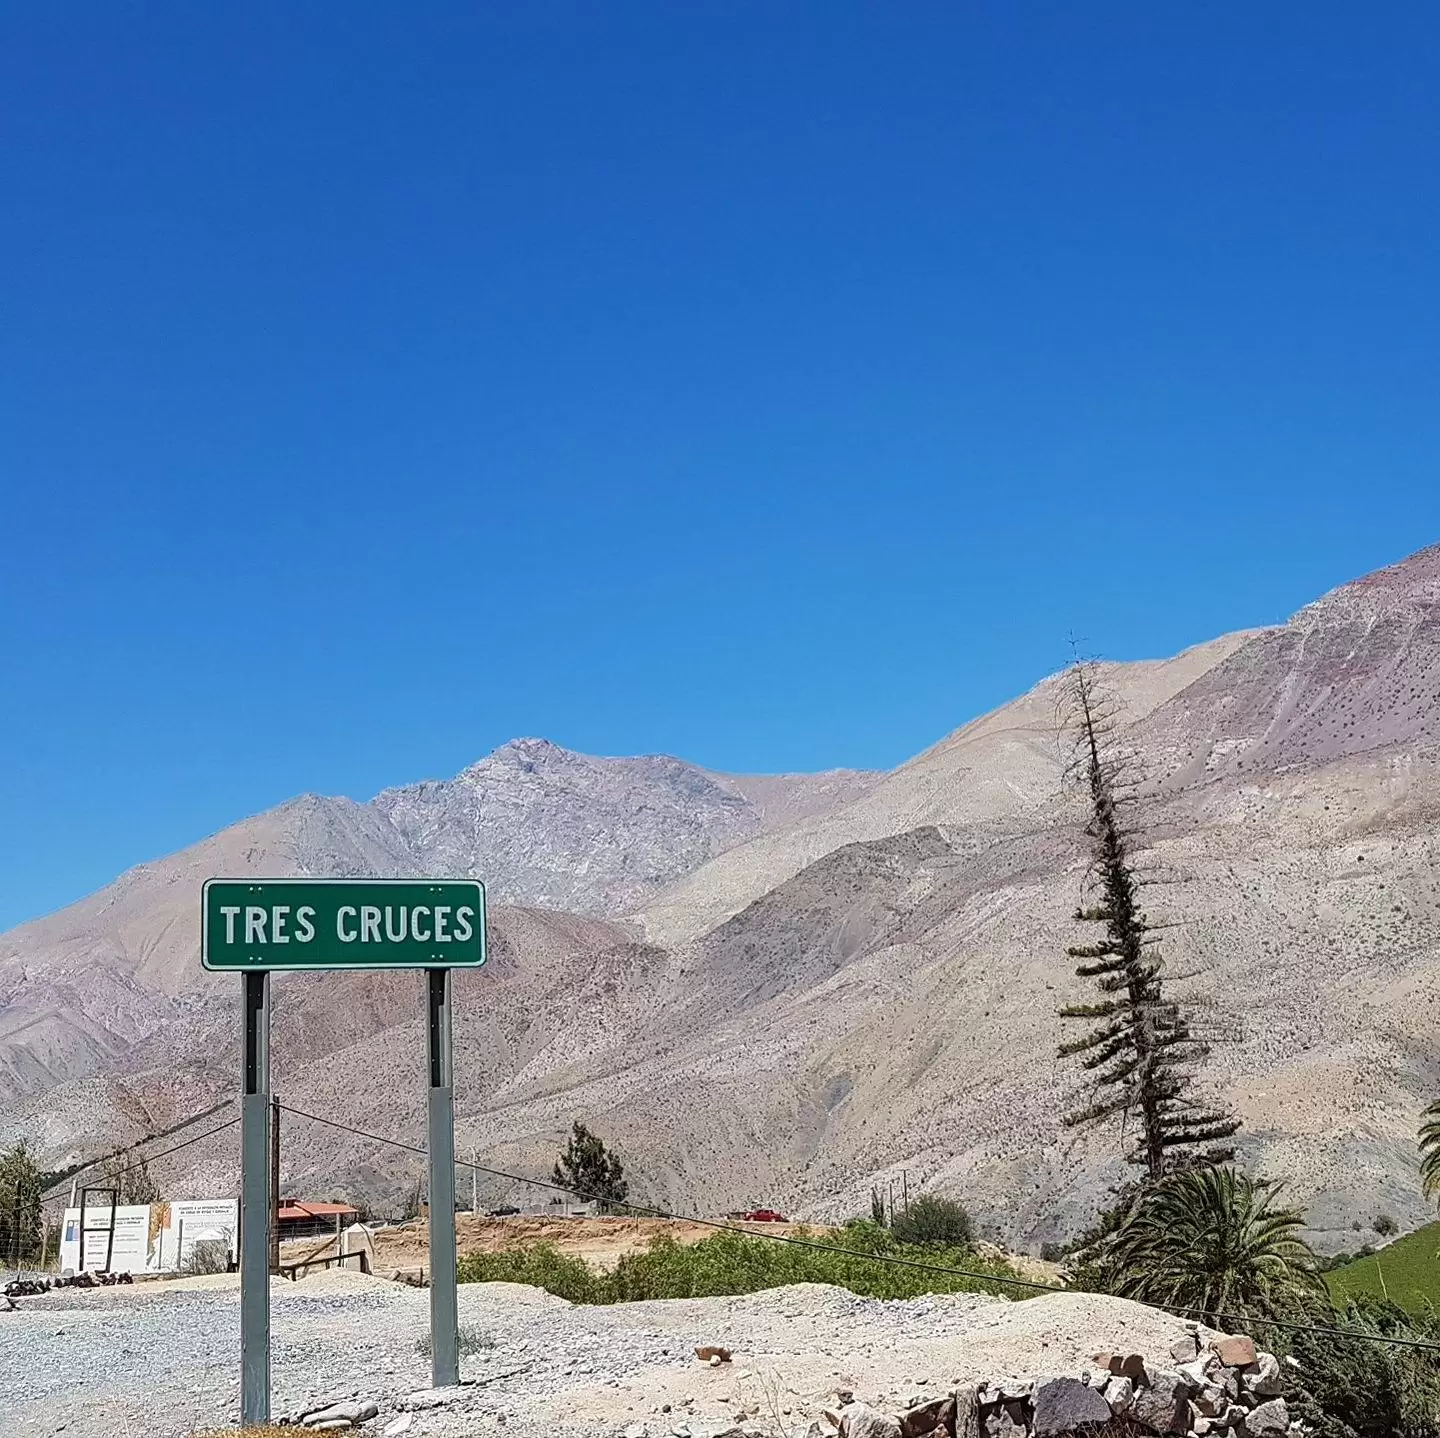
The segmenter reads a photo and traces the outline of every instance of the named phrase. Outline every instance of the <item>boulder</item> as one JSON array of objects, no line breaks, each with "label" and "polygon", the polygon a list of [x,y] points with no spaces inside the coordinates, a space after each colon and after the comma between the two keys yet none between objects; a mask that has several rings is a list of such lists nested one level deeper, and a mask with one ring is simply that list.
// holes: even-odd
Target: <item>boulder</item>
[{"label": "boulder", "polygon": [[1136,1353],[1122,1353],[1102,1352],[1094,1355],[1094,1360],[1098,1366],[1113,1374],[1127,1377],[1134,1381],[1143,1380],[1146,1370],[1144,1355]]},{"label": "boulder", "polygon": [[1256,1347],[1253,1339],[1244,1335],[1221,1335],[1211,1339],[1210,1348],[1226,1366],[1239,1368],[1256,1362]]},{"label": "boulder", "polygon": [[1283,1398],[1273,1398],[1257,1406],[1246,1414],[1243,1421],[1243,1431],[1247,1438],[1259,1438],[1263,1434],[1267,1438],[1280,1438],[1288,1433],[1290,1422],[1287,1406]]},{"label": "boulder", "polygon": [[954,1394],[956,1405],[954,1427],[955,1438],[983,1438],[977,1384],[959,1385]]},{"label": "boulder", "polygon": [[1109,1422],[1111,1409],[1104,1397],[1079,1379],[1064,1376],[1038,1378],[1033,1389],[1031,1430],[1036,1435],[1063,1434],[1087,1425]]},{"label": "boulder", "polygon": [[414,1422],[414,1414],[406,1412],[400,1415],[390,1422],[383,1430],[383,1438],[399,1438],[409,1430]]},{"label": "boulder", "polygon": [[1198,1337],[1194,1332],[1187,1332],[1184,1336],[1176,1340],[1171,1346],[1170,1351],[1172,1359],[1178,1363],[1184,1364],[1194,1360],[1199,1356],[1200,1348]]},{"label": "boulder", "polygon": [[1150,1371],[1148,1384],[1136,1388],[1129,1416],[1142,1425],[1158,1433],[1184,1432],[1187,1428],[1190,1414],[1186,1397],[1187,1387],[1183,1378],[1174,1370],[1158,1369]]},{"label": "boulder", "polygon": [[1274,1355],[1263,1351],[1257,1353],[1255,1362],[1239,1370],[1238,1376],[1240,1388],[1246,1393],[1262,1398],[1276,1397],[1283,1394],[1284,1386],[1279,1362]]},{"label": "boulder", "polygon": [[897,1420],[870,1407],[862,1402],[851,1402],[840,1411],[839,1438],[902,1438],[901,1428]]},{"label": "boulder", "polygon": [[351,1399],[334,1402],[322,1408],[305,1413],[300,1418],[301,1425],[319,1431],[335,1431],[335,1425],[356,1426],[376,1416],[378,1412],[378,1405],[372,1401]]},{"label": "boulder", "polygon": [[1223,1416],[1228,1409],[1232,1400],[1222,1387],[1212,1384],[1208,1384],[1189,1394],[1189,1401],[1192,1407],[1198,1414],[1208,1418],[1217,1418]]},{"label": "boulder", "polygon": [[718,1345],[702,1345],[696,1347],[694,1351],[697,1358],[708,1363],[729,1363],[732,1358],[731,1349]]},{"label": "boulder", "polygon": [[1028,1430],[1024,1401],[1006,1402],[1002,1401],[984,1418],[984,1438],[1026,1438]]},{"label": "boulder", "polygon": [[953,1431],[955,1424],[956,1401],[954,1397],[932,1399],[911,1407],[898,1419],[902,1438],[930,1438],[938,1429],[947,1433]]},{"label": "boulder", "polygon": [[1209,1385],[1212,1380],[1211,1376],[1219,1366],[1218,1360],[1213,1353],[1206,1353],[1189,1362],[1178,1365],[1174,1371],[1178,1373],[1187,1387],[1192,1390],[1198,1390]]},{"label": "boulder", "polygon": [[1119,1375],[1110,1377],[1103,1391],[1103,1397],[1113,1414],[1120,1415],[1130,1411],[1134,1400],[1134,1383],[1130,1378]]}]

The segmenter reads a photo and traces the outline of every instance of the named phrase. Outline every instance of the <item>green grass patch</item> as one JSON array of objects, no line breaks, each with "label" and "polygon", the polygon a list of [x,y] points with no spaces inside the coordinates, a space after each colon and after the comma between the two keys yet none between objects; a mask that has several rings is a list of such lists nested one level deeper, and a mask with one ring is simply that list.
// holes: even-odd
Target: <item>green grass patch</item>
[{"label": "green grass patch", "polygon": [[[966,1247],[901,1244],[879,1225],[860,1221],[836,1233],[813,1236],[828,1249],[824,1250],[722,1231],[695,1245],[681,1245],[662,1235],[645,1252],[624,1257],[610,1273],[594,1274],[581,1262],[542,1244],[505,1253],[472,1255],[458,1265],[461,1282],[506,1281],[530,1284],[578,1303],[611,1303],[653,1299],[744,1294],[799,1283],[825,1283],[878,1298],[908,1298],[946,1292],[986,1292],[1015,1298],[1025,1293],[994,1280],[1019,1276],[1008,1263],[982,1257]],[[875,1261],[877,1257],[904,1259],[928,1265],[922,1269]],[[978,1278],[937,1270],[964,1269]]]},{"label": "green grass patch", "polygon": [[1338,1305],[1352,1298],[1386,1298],[1414,1315],[1429,1315],[1440,1303],[1440,1221],[1427,1225],[1399,1239],[1371,1255],[1359,1258],[1327,1272],[1324,1277],[1333,1298]]}]

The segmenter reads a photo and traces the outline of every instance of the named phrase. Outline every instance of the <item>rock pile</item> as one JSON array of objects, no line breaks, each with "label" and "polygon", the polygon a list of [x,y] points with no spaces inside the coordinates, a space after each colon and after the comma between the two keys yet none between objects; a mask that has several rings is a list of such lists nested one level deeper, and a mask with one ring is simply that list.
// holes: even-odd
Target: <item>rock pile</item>
[{"label": "rock pile", "polygon": [[378,1415],[378,1403],[352,1396],[351,1398],[333,1400],[305,1409],[293,1415],[282,1415],[276,1419],[276,1426],[297,1426],[317,1432],[342,1432],[359,1427]]},{"label": "rock pile", "polygon": [[1271,1354],[1258,1351],[1250,1337],[1218,1335],[1204,1343],[1198,1330],[1190,1329],[1171,1346],[1172,1366],[1157,1366],[1138,1353],[1098,1353],[1094,1368],[1077,1376],[1053,1375],[967,1385],[948,1396],[915,1403],[897,1418],[883,1414],[863,1402],[849,1401],[827,1417],[840,1438],[1058,1438],[1062,1435],[1093,1433],[1113,1423],[1113,1432],[1190,1436],[1194,1438],[1302,1438],[1303,1428],[1290,1420],[1279,1361]]}]

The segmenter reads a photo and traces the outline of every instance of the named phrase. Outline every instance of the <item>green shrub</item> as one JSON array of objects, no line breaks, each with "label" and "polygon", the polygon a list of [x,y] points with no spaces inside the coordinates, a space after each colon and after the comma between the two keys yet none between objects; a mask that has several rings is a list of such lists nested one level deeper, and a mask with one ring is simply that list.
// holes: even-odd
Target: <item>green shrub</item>
[{"label": "green shrub", "polygon": [[1377,1215],[1372,1222],[1373,1231],[1383,1237],[1391,1236],[1397,1233],[1399,1226],[1397,1222],[1391,1215],[1381,1213]]},{"label": "green shrub", "polygon": [[1288,1353],[1287,1373],[1288,1399],[1292,1416],[1304,1422],[1317,1438],[1440,1438],[1440,1352],[1361,1341],[1362,1334],[1440,1342],[1440,1323],[1433,1317],[1417,1317],[1378,1298],[1360,1297],[1338,1311],[1327,1308],[1309,1316],[1319,1325],[1339,1328],[1356,1337],[1348,1340],[1322,1334],[1272,1334],[1277,1352]]},{"label": "green shrub", "polygon": [[[544,1246],[468,1258],[459,1265],[460,1281],[507,1281],[528,1283],[579,1303],[608,1303],[654,1299],[741,1294],[798,1283],[826,1283],[878,1298],[906,1298],[942,1292],[988,1292],[1011,1297],[1015,1291],[994,1279],[1018,1276],[1007,1263],[981,1258],[968,1249],[901,1244],[881,1226],[860,1219],[836,1233],[814,1236],[817,1248],[722,1231],[695,1245],[681,1245],[663,1234],[643,1253],[624,1256],[610,1274],[592,1274],[577,1260],[566,1258]],[[924,1264],[919,1268],[874,1261],[877,1256]],[[948,1273],[944,1269],[963,1269],[980,1277]]]},{"label": "green shrub", "polygon": [[1313,1307],[1325,1292],[1316,1257],[1301,1238],[1304,1212],[1284,1205],[1282,1187],[1272,1181],[1252,1178],[1229,1166],[1207,1166],[1175,1172],[1133,1195],[1125,1207],[1105,1216],[1108,1224],[1092,1241],[1071,1279],[1074,1285],[1092,1287],[1150,1304],[1203,1315],[1211,1327],[1238,1326],[1248,1317],[1279,1317]]},{"label": "green shrub", "polygon": [[974,1244],[973,1225],[965,1209],[957,1202],[927,1193],[919,1197],[902,1212],[894,1216],[890,1226],[893,1236],[902,1243],[959,1245],[968,1248]]},{"label": "green shrub", "polygon": [[592,1273],[581,1260],[560,1253],[548,1244],[537,1245],[491,1254],[473,1254],[461,1260],[456,1268],[459,1282],[510,1282],[537,1287],[575,1303],[592,1303],[613,1301],[603,1296],[604,1278]]}]

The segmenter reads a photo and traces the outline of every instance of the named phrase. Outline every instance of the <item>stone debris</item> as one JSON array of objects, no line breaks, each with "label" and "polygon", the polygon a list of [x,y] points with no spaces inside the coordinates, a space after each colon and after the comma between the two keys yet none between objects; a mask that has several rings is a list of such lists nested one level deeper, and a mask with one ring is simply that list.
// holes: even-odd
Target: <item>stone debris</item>
[{"label": "stone debris", "polygon": [[1101,1368],[1115,1375],[1127,1377],[1133,1381],[1143,1379],[1146,1371],[1146,1361],[1143,1354],[1135,1353],[1117,1353],[1101,1352],[1094,1355],[1094,1362]]},{"label": "stone debris", "polygon": [[901,1424],[894,1418],[886,1415],[862,1402],[853,1402],[846,1405],[840,1412],[839,1438],[902,1438]]},{"label": "stone debris", "polygon": [[1131,1379],[1122,1375],[1110,1376],[1102,1391],[1102,1396],[1114,1415],[1121,1415],[1128,1413],[1133,1403],[1134,1393],[1134,1384]]},{"label": "stone debris", "polygon": [[1240,1335],[1219,1335],[1204,1345],[1193,1327],[1169,1346],[1174,1366],[1153,1366],[1135,1352],[1104,1352],[1093,1355],[1096,1368],[1076,1375],[1048,1375],[1029,1379],[1005,1378],[957,1388],[951,1398],[917,1400],[893,1421],[846,1392],[840,1416],[840,1438],[1046,1438],[1093,1433],[1115,1419],[1124,1419],[1130,1432],[1183,1435],[1187,1438],[1302,1438],[1302,1426],[1292,1423],[1283,1395],[1282,1366],[1272,1354],[1258,1351],[1250,1338]]},{"label": "stone debris", "polygon": [[956,1397],[935,1398],[912,1404],[898,1419],[902,1438],[931,1438],[938,1433],[948,1435],[955,1430]]},{"label": "stone debris", "polygon": [[1171,1345],[1171,1356],[1178,1363],[1185,1363],[1193,1361],[1200,1355],[1200,1345],[1198,1335],[1191,1330]]},{"label": "stone debris", "polygon": [[318,1432],[337,1432],[357,1427],[377,1416],[379,1410],[376,1402],[357,1398],[329,1402],[319,1407],[301,1412],[296,1419],[296,1425]]},{"label": "stone debris", "polygon": [[1279,1363],[1272,1354],[1262,1352],[1257,1354],[1256,1362],[1239,1370],[1238,1381],[1240,1390],[1261,1398],[1280,1396],[1285,1391]]},{"label": "stone debris", "polygon": [[407,1412],[399,1415],[383,1428],[383,1438],[399,1438],[410,1430],[414,1422],[414,1414]]},{"label": "stone debris", "polygon": [[1232,1367],[1244,1367],[1256,1361],[1257,1351],[1253,1339],[1242,1335],[1229,1336],[1221,1335],[1211,1340],[1210,1346],[1224,1365]]},{"label": "stone debris", "polygon": [[454,1387],[432,1388],[417,1390],[410,1393],[401,1401],[401,1406],[407,1410],[418,1411],[436,1408],[456,1402],[468,1396],[467,1387],[463,1385]]},{"label": "stone debris", "polygon": [[1033,1391],[1030,1431],[1036,1435],[1064,1434],[1089,1424],[1108,1422],[1112,1416],[1110,1406],[1102,1395],[1078,1378],[1057,1376],[1038,1379]]}]

